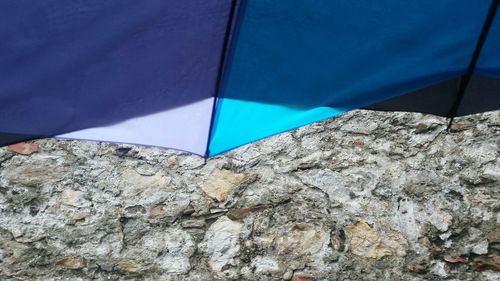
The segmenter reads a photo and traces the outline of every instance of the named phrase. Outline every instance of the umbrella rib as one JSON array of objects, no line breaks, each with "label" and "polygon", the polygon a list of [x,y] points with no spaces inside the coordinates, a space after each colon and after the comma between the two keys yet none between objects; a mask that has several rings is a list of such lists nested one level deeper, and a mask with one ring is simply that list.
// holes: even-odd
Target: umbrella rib
[{"label": "umbrella rib", "polygon": [[217,102],[218,97],[220,93],[223,77],[227,54],[229,48],[231,33],[235,15],[237,0],[231,0],[231,4],[227,22],[226,27],[224,39],[219,62],[217,77],[214,96],[214,100],[212,106],[212,111],[208,133],[206,149],[205,153],[205,157],[209,157],[209,145],[214,125],[215,120],[215,113]]},{"label": "umbrella rib", "polygon": [[462,101],[468,86],[473,74],[482,49],[486,40],[494,19],[500,3],[500,0],[493,0],[484,23],[478,40],[468,67],[466,73],[461,77],[459,87],[457,92],[457,96],[451,109],[448,115],[450,119],[447,128],[448,132],[449,131]]}]

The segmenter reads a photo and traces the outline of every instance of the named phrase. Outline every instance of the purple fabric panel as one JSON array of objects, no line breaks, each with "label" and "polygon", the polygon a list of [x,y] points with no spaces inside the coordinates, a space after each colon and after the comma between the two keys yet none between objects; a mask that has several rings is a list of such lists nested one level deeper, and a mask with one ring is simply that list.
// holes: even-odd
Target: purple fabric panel
[{"label": "purple fabric panel", "polygon": [[[49,0],[41,1],[17,0],[13,1],[0,1],[0,132],[49,136],[87,128],[107,126],[127,120],[153,114],[204,101],[214,96],[217,73],[231,0],[150,0],[146,1],[126,0],[91,0],[83,1]],[[165,134],[159,130],[156,134]]]},{"label": "purple fabric panel", "polygon": [[120,123],[104,127],[92,128],[60,135],[61,138],[90,140],[147,145],[168,148],[172,148],[189,152],[204,156],[208,139],[208,134],[210,123],[210,117],[212,113],[212,106],[214,98],[208,98],[208,99],[149,115],[131,119]]}]

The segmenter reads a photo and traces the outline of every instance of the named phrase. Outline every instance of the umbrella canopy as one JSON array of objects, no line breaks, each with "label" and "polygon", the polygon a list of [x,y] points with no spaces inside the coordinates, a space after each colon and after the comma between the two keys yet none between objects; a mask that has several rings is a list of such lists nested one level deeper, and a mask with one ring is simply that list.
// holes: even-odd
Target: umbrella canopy
[{"label": "umbrella canopy", "polygon": [[495,16],[499,1],[441,0],[402,1],[396,0],[362,1],[296,0],[279,1],[259,0],[161,0],[139,1],[130,0],[44,1],[0,1],[0,145],[37,137],[57,137],[140,144],[173,148],[205,156],[212,156],[253,141],[358,108],[417,111],[450,117],[498,109],[500,105],[500,20]]}]

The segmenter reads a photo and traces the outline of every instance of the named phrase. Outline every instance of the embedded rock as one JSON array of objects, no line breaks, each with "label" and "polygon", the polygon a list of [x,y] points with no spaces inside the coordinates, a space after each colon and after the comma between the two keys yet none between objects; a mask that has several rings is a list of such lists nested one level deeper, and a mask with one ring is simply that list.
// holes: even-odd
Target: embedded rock
[{"label": "embedded rock", "polygon": [[222,271],[227,265],[232,266],[236,265],[234,262],[234,257],[239,254],[240,247],[239,236],[243,226],[241,223],[235,222],[224,216],[223,216],[210,226],[206,233],[204,241],[199,246],[209,255],[209,264],[211,269],[216,272]]},{"label": "embedded rock", "polygon": [[243,174],[237,173],[227,170],[223,170],[215,169],[210,175],[206,181],[202,184],[201,189],[210,197],[220,202],[225,200],[228,195],[234,190],[238,188],[245,180],[247,177]]},{"label": "embedded rock", "polygon": [[347,227],[350,238],[350,251],[356,255],[379,260],[386,256],[405,256],[406,254],[407,243],[401,234],[393,230],[377,230],[364,221],[363,220]]}]

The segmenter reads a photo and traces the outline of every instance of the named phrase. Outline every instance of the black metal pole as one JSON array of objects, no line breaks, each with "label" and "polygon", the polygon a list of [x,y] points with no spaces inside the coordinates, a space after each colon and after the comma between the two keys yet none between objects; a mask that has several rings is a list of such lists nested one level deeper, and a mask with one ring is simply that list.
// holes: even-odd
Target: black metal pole
[{"label": "black metal pole", "polygon": [[447,128],[448,132],[450,129],[453,121],[457,113],[466,91],[473,74],[482,49],[485,42],[494,19],[500,3],[500,0],[493,0],[484,23],[478,40],[475,48],[469,65],[465,74],[461,78],[455,101],[447,117],[450,118]]},{"label": "black metal pole", "polygon": [[216,84],[214,94],[214,100],[212,106],[212,114],[209,127],[209,133],[205,153],[205,157],[208,157],[209,153],[209,144],[211,136],[213,132],[215,119],[215,113],[217,102],[218,97],[220,94],[227,55],[229,48],[230,42],[230,36],[232,31],[237,5],[237,0],[232,0],[226,26],[225,34],[222,47],[218,69]]}]

